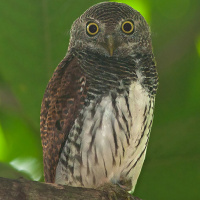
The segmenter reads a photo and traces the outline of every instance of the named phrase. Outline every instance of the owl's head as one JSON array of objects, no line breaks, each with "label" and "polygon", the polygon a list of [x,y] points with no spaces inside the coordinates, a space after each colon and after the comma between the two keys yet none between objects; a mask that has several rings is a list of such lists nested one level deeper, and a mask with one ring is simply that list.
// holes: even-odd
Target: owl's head
[{"label": "owl's head", "polygon": [[71,35],[69,49],[74,49],[82,51],[86,50],[103,55],[116,57],[120,56],[122,57],[131,56],[138,53],[151,53],[152,49],[151,44],[151,39],[150,34],[149,27],[142,15],[137,11],[127,5],[122,3],[110,2],[103,2],[95,5],[91,7],[82,14],[73,24],[71,30]]}]

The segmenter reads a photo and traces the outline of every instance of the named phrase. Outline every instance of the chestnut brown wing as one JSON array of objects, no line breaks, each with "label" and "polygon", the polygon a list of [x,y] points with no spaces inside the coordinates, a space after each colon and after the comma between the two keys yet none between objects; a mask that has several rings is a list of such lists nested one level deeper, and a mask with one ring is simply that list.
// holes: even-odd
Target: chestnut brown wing
[{"label": "chestnut brown wing", "polygon": [[53,183],[55,181],[55,177],[56,169],[60,155],[62,149],[66,139],[80,111],[83,106],[86,92],[86,78],[83,74],[79,65],[76,57],[66,56],[58,66],[49,82],[44,95],[41,108],[40,122],[41,140],[42,138],[43,153],[44,173],[45,181]]}]

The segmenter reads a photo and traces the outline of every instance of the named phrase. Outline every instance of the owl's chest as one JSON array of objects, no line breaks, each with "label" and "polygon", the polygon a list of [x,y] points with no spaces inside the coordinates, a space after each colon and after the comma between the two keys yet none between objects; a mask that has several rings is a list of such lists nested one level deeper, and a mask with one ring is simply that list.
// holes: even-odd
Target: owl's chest
[{"label": "owl's chest", "polygon": [[[83,153],[87,157],[94,154],[98,158],[105,154],[104,159],[106,163],[110,163],[110,167],[112,167],[112,164],[117,162],[115,159],[117,158],[120,163],[124,157],[129,154],[129,149],[133,153],[134,149],[138,146],[144,133],[144,127],[149,118],[152,118],[150,111],[153,106],[151,105],[151,101],[147,92],[142,87],[139,82],[133,82],[130,87],[128,92],[126,92],[123,94],[119,94],[112,92],[108,95],[102,98],[97,102],[95,101],[88,107],[82,111],[83,115],[82,138],[81,148]],[[113,163],[109,162],[113,159]]]},{"label": "owl's chest", "polygon": [[[97,101],[93,101],[90,105],[86,107],[81,111],[80,118],[75,122],[74,126],[70,132],[68,141],[66,141],[64,151],[61,155],[61,158],[67,162],[68,166],[65,166],[70,173],[69,166],[73,166],[73,175],[72,177],[69,172],[65,174],[70,180],[75,174],[82,177],[81,180],[83,185],[90,187],[94,185],[98,185],[109,180],[114,182],[119,180],[121,175],[127,172],[134,163],[130,164],[134,159],[137,160],[137,158],[143,150],[148,138],[146,128],[149,124],[152,118],[150,99],[147,92],[142,87],[139,82],[133,82],[130,87],[128,92],[121,94],[113,93],[111,92]],[[59,163],[58,168],[62,168],[63,164]],[[66,154],[69,154],[66,159]],[[64,175],[62,173],[59,177]]]}]

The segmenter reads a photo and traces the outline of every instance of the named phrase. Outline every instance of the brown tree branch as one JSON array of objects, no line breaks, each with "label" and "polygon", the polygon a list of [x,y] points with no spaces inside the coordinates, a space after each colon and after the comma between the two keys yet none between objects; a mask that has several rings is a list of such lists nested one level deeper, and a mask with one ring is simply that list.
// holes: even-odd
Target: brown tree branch
[{"label": "brown tree branch", "polygon": [[62,185],[51,184],[47,184],[28,180],[21,178],[16,180],[4,178],[0,178],[0,200],[49,200],[53,199],[54,200],[59,200],[63,199],[68,200],[81,200],[85,199],[90,200],[139,200],[141,199],[135,198],[128,193],[117,186],[112,185],[105,185],[97,189],[82,188],[66,186]]}]

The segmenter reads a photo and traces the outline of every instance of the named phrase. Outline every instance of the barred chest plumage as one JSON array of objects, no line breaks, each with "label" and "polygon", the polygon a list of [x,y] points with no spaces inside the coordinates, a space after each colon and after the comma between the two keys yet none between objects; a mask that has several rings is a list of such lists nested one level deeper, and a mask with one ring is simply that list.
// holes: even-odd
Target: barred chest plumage
[{"label": "barred chest plumage", "polygon": [[[125,66],[126,64],[115,66],[111,61],[110,67],[114,66],[115,70],[117,70],[119,74],[114,73],[112,74],[103,69],[92,69],[100,74],[98,79],[92,79],[89,74],[90,85],[97,85],[88,91],[88,97],[86,102],[71,130],[63,148],[56,171],[56,183],[61,184],[65,184],[75,186],[96,187],[106,182],[110,182],[122,184],[125,182],[131,182],[130,188],[134,189],[136,183],[145,157],[153,116],[154,100],[154,87],[157,83],[151,85],[151,92],[143,85],[147,84],[148,78],[157,79],[151,74],[155,73],[153,68],[152,72],[144,76],[145,68],[140,69],[136,66],[141,64],[136,58],[133,64],[135,70],[129,70]],[[89,60],[85,60],[82,66],[89,66]],[[83,67],[84,72],[88,72],[87,67]],[[121,73],[118,68],[122,70],[127,73]],[[99,91],[105,89],[104,93]],[[101,66],[106,66],[104,62]],[[107,75],[111,79],[106,79]],[[103,75],[100,75],[102,70]],[[108,86],[113,85],[112,88]],[[100,89],[96,86],[98,85]]]}]

